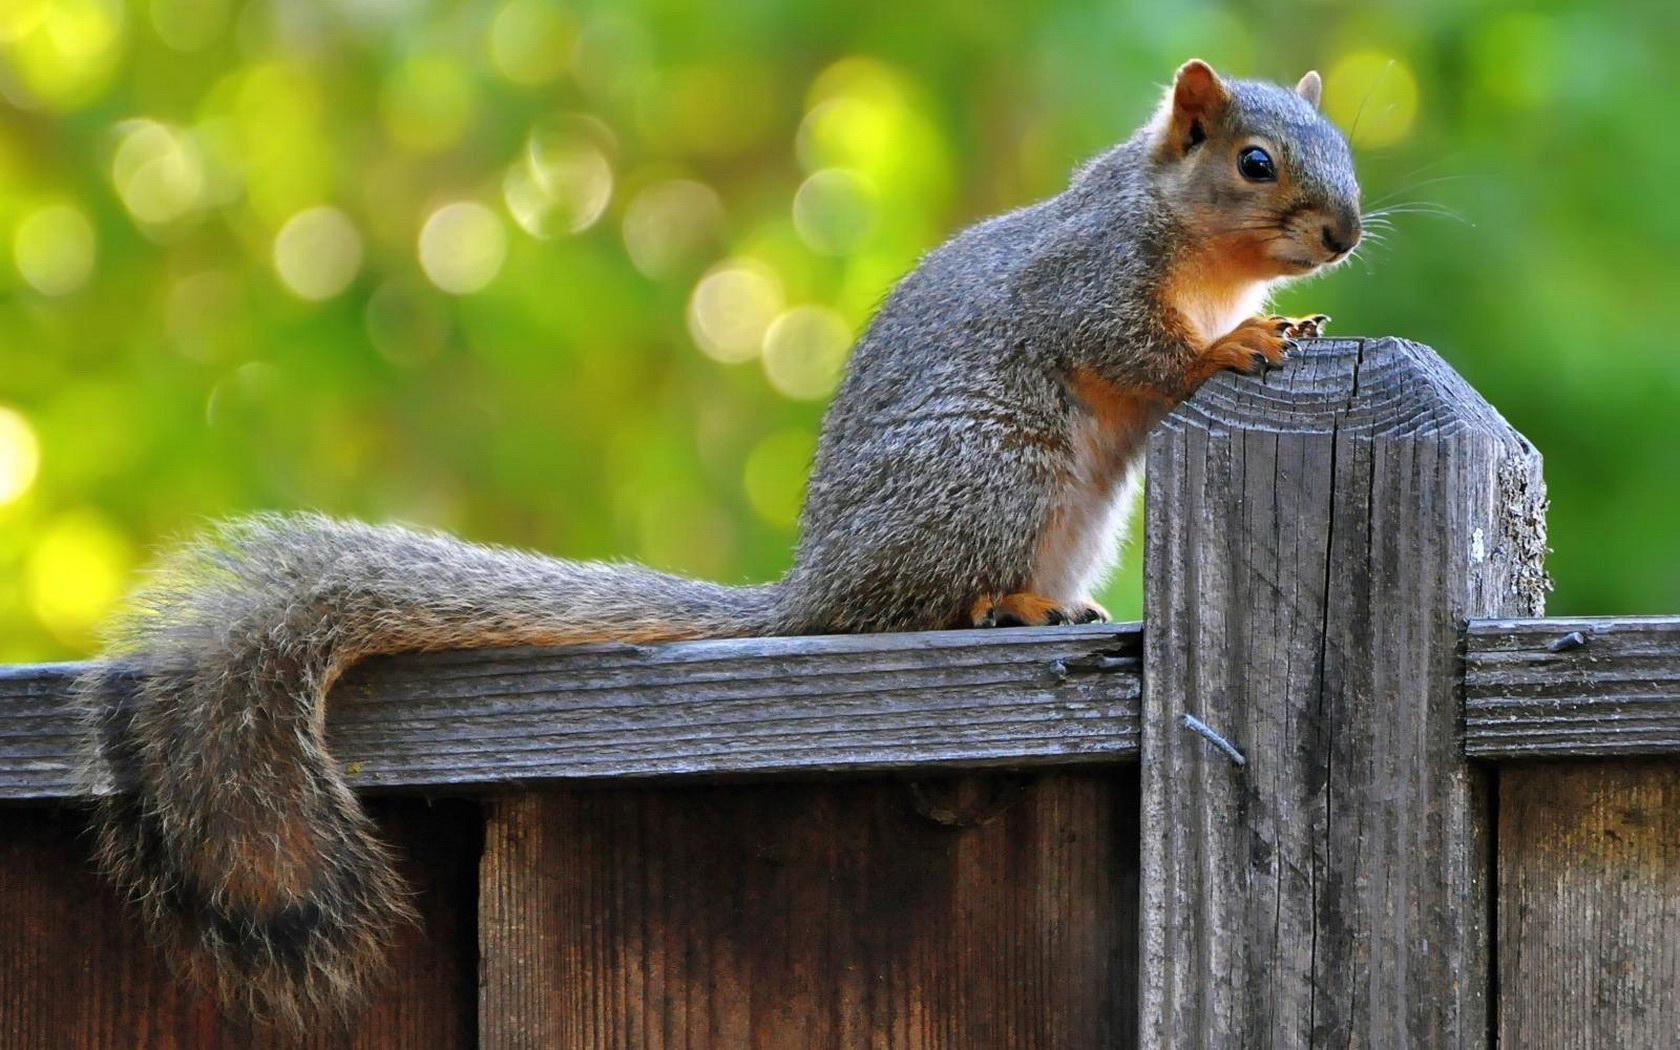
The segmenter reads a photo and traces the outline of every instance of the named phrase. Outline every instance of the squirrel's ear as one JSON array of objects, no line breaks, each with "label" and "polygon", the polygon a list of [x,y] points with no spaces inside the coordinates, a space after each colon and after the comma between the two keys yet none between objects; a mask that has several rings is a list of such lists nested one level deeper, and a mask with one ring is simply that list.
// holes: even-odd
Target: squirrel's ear
[{"label": "squirrel's ear", "polygon": [[1171,94],[1166,143],[1181,155],[1206,139],[1210,122],[1219,116],[1229,101],[1229,92],[1211,66],[1199,59],[1192,59],[1181,66],[1177,73]]},{"label": "squirrel's ear", "polygon": [[1295,91],[1299,96],[1316,109],[1320,104],[1322,92],[1322,81],[1317,71],[1309,71],[1301,79],[1296,86]]}]

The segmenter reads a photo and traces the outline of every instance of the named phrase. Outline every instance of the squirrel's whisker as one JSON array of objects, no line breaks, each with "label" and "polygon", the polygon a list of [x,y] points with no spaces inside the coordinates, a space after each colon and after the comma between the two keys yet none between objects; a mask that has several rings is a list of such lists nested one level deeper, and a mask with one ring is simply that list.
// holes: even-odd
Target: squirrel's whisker
[{"label": "squirrel's whisker", "polygon": [[1404,194],[1409,193],[1421,188],[1446,182],[1480,178],[1486,177],[1475,173],[1459,173],[1438,176],[1413,183],[1390,192],[1377,199],[1370,202],[1373,207],[1381,206]]},{"label": "squirrel's whisker", "polygon": [[1395,61],[1391,59],[1384,68],[1382,72],[1371,84],[1356,111],[1355,118],[1348,132],[1348,139],[1354,141],[1357,137],[1357,130],[1364,111],[1372,96],[1381,85],[1395,65]]}]

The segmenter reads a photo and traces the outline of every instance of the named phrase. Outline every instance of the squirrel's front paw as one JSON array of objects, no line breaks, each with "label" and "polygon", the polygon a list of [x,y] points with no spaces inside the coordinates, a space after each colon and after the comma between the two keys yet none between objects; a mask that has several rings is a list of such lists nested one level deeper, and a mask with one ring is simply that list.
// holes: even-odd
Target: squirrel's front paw
[{"label": "squirrel's front paw", "polygon": [[1074,623],[1088,623],[1108,620],[1108,613],[1094,602],[1080,602],[1068,604],[1030,592],[1015,592],[1010,594],[981,596],[970,609],[970,622],[977,628],[1054,625]]},{"label": "squirrel's front paw", "polygon": [[1247,320],[1203,350],[1189,376],[1193,388],[1219,371],[1229,369],[1256,375],[1285,362],[1292,344],[1292,337],[1288,334],[1296,325],[1294,319],[1256,316]]}]

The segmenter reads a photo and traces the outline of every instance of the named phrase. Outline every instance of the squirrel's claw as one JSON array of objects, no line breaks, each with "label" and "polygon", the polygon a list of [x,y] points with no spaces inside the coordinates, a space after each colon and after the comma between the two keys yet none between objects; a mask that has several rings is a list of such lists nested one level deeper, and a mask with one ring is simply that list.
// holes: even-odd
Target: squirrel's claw
[{"label": "squirrel's claw", "polygon": [[1294,339],[1284,338],[1281,342],[1280,348],[1274,352],[1258,350],[1251,351],[1249,363],[1239,371],[1252,376],[1261,376],[1281,367],[1289,358],[1290,352],[1298,348]]},{"label": "squirrel's claw", "polygon": [[1276,315],[1267,319],[1273,324],[1276,334],[1290,339],[1311,338],[1321,336],[1325,327],[1331,319],[1329,315],[1319,313],[1300,318]]},{"label": "squirrel's claw", "polygon": [[1082,602],[1066,605],[1056,600],[1028,592],[1016,592],[1002,595],[985,595],[974,602],[970,609],[969,619],[972,626],[978,628],[1057,625],[1105,621],[1109,618],[1106,610],[1092,602]]},{"label": "squirrel's claw", "polygon": [[1093,601],[1086,600],[1075,605],[1073,609],[1073,622],[1081,624],[1101,622],[1108,622],[1112,619],[1110,613],[1101,605]]}]

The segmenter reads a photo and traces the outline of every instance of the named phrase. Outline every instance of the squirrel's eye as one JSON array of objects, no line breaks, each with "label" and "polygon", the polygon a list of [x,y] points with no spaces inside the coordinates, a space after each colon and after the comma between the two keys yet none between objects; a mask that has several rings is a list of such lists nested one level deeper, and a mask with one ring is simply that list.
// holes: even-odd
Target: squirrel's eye
[{"label": "squirrel's eye", "polygon": [[1266,181],[1276,181],[1276,172],[1272,159],[1265,149],[1251,145],[1240,152],[1237,161],[1238,170],[1243,177],[1251,181],[1261,182]]}]

